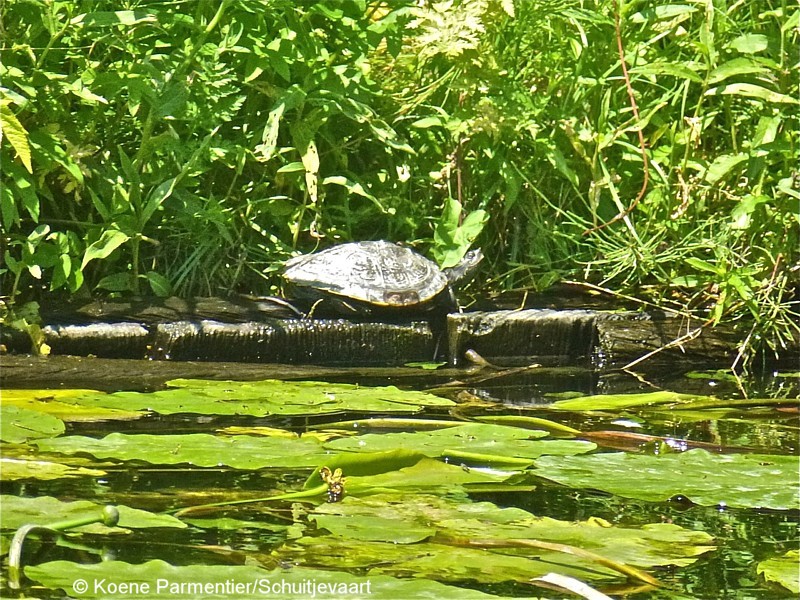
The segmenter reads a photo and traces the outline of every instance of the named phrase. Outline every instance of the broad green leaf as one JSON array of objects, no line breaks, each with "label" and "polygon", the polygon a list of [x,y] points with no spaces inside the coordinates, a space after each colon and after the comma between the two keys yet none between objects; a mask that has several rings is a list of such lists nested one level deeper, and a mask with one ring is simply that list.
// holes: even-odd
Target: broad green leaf
[{"label": "broad green leaf", "polygon": [[157,18],[156,14],[143,10],[122,10],[120,11],[97,11],[93,12],[73,18],[72,22],[77,23],[82,21],[86,27],[105,27],[119,25],[128,27],[143,23],[153,23],[157,22]]},{"label": "broad green leaf", "polygon": [[120,246],[130,239],[128,235],[117,229],[107,229],[102,234],[100,238],[86,249],[81,266],[82,271],[89,262],[95,259],[102,259],[107,257]]},{"label": "broad green leaf", "polygon": [[28,140],[28,133],[11,109],[7,100],[2,100],[0,103],[0,141],[4,137],[6,138],[29,173],[33,173],[31,158],[31,152]]},{"label": "broad green leaf", "polygon": [[[668,565],[684,566],[695,562],[698,556],[712,549],[710,536],[703,532],[695,532],[670,524],[649,524],[637,529],[617,527],[596,519],[575,523],[540,517],[518,508],[501,508],[489,502],[470,502],[462,498],[386,493],[363,498],[348,497],[339,503],[318,505],[308,517],[332,535],[321,536],[317,533],[293,542],[278,550],[279,557],[308,564],[370,569],[371,573],[406,575],[451,581],[478,580],[484,582],[529,581],[531,577],[552,571],[597,580],[614,579],[619,574],[589,559],[548,549],[514,546],[513,541],[541,541],[587,549],[607,559],[641,567]],[[458,539],[469,539],[479,547],[459,546]]]},{"label": "broad green leaf", "polygon": [[324,444],[326,448],[337,451],[372,452],[403,448],[412,448],[431,457],[447,457],[488,464],[521,464],[526,462],[514,459],[533,459],[545,454],[567,455],[584,453],[596,448],[594,443],[572,440],[550,440],[538,441],[533,438],[546,437],[547,432],[492,424],[474,423],[430,431],[378,434],[368,434],[334,440]]},{"label": "broad green leaf", "polygon": [[163,414],[189,413],[231,415],[239,414],[255,416],[321,414],[349,411],[400,412],[418,412],[424,407],[454,407],[453,401],[423,392],[404,391],[392,386],[371,388],[362,386],[309,381],[291,382],[268,380],[248,382],[214,381],[179,379],[167,383],[175,388],[151,393],[123,392],[112,394],[89,394],[75,399],[80,405],[124,409],[144,409]]},{"label": "broad green leaf", "polygon": [[794,594],[800,593],[800,553],[796,550],[792,550],[780,557],[775,557],[759,562],[757,568],[757,573],[764,576],[766,582],[774,582],[779,584]]},{"label": "broad green leaf", "polygon": [[76,467],[54,462],[37,460],[26,460],[4,457],[0,459],[0,481],[11,481],[23,479],[49,480],[80,477],[99,477],[105,475],[105,471],[80,467]]},{"label": "broad green leaf", "polygon": [[[99,514],[104,506],[88,501],[63,502],[55,498],[46,496],[32,497],[21,497],[3,494],[0,498],[3,508],[2,528],[6,530],[14,530],[29,522],[44,525],[55,522],[75,519],[89,515]],[[187,528],[186,524],[172,516],[153,513],[117,504],[120,516],[118,527],[131,529],[158,527]],[[98,530],[98,526],[88,525],[74,531]]]},{"label": "broad green leaf", "polygon": [[796,509],[800,501],[800,487],[796,456],[748,454],[716,455],[700,449],[685,452],[659,455],[616,453],[595,454],[590,456],[544,457],[537,460],[535,474],[571,487],[597,489],[624,497],[652,501],[665,501],[677,495],[683,495],[696,504],[705,506],[722,505],[746,508]]},{"label": "broad green leaf", "polygon": [[157,272],[153,271],[148,271],[145,276],[149,283],[152,291],[158,297],[164,298],[171,295],[172,289],[169,280],[165,277]]},{"label": "broad green leaf", "polygon": [[104,276],[97,284],[95,288],[118,292],[123,291],[132,291],[134,288],[134,277],[132,273],[128,272],[122,272]]},{"label": "broad green leaf", "polygon": [[721,87],[713,87],[708,89],[704,95],[734,95],[761,99],[770,102],[792,104],[800,104],[800,100],[791,96],[773,91],[759,85],[747,83],[734,83]]},{"label": "broad green leaf", "polygon": [[54,416],[66,422],[80,422],[110,420],[131,420],[141,418],[146,413],[124,409],[113,409],[96,406],[92,407],[73,403],[74,399],[84,396],[104,395],[104,393],[92,390],[72,389],[46,389],[42,390],[22,389],[7,389],[2,391],[2,405],[7,406],[14,406]]},{"label": "broad green leaf", "polygon": [[596,410],[610,410],[664,404],[681,404],[706,397],[665,391],[643,393],[610,395],[597,395],[580,397],[557,401],[552,404],[550,408],[561,410],[581,411]]},{"label": "broad green leaf", "polygon": [[432,116],[420,119],[411,123],[411,127],[422,129],[433,127],[438,127],[442,125],[442,120],[438,117]]},{"label": "broad green leaf", "polygon": [[677,17],[687,17],[698,10],[695,6],[680,4],[666,4],[662,5],[656,5],[640,12],[635,13],[630,17],[632,22],[639,23],[646,22],[652,20],[660,20],[673,19]]},{"label": "broad green leaf", "polygon": [[768,71],[765,66],[752,59],[743,57],[739,57],[726,62],[713,69],[709,75],[709,84],[713,85],[725,80],[732,76],[736,76],[756,74],[762,74]]},{"label": "broad green leaf", "polygon": [[177,600],[248,598],[346,598],[350,600],[395,600],[399,598],[476,599],[490,599],[496,597],[472,589],[449,586],[433,581],[415,578],[401,579],[380,575],[358,576],[335,570],[318,570],[295,566],[288,569],[267,570],[252,566],[195,565],[189,566],[174,566],[158,559],[140,564],[110,561],[88,565],[65,561],[56,561],[26,567],[24,571],[27,577],[50,589],[60,589],[71,595],[75,593],[74,585],[77,580],[90,582],[89,589],[79,597],[106,599],[116,595],[109,591],[111,584],[138,586],[139,592],[125,593],[124,598]]},{"label": "broad green leaf", "polygon": [[735,155],[725,155],[717,157],[708,167],[704,175],[705,181],[712,185],[716,184],[730,173],[736,167],[749,159],[749,155],[745,153],[740,153]]},{"label": "broad green leaf", "polygon": [[744,54],[753,54],[761,52],[767,49],[769,40],[767,36],[762,34],[745,34],[736,38],[727,44],[726,48],[730,48]]},{"label": "broad green leaf", "polygon": [[703,83],[703,78],[694,70],[680,63],[664,62],[655,62],[649,64],[641,65],[631,69],[631,73],[649,75],[667,75],[682,79],[699,83]]},{"label": "broad green leaf", "polygon": [[126,461],[141,461],[159,465],[188,464],[200,467],[217,467],[225,465],[238,469],[255,469],[267,467],[312,467],[324,463],[326,454],[319,443],[312,438],[287,439],[283,437],[245,436],[219,437],[208,434],[168,434],[162,435],[112,433],[100,439],[81,436],[69,436],[52,439],[48,444],[37,444],[40,450],[65,454],[89,454],[98,458],[108,458]]},{"label": "broad green leaf", "polygon": [[33,438],[53,437],[62,434],[65,430],[64,423],[59,419],[49,414],[7,404],[4,400],[0,410],[0,440],[12,443],[20,443]]}]

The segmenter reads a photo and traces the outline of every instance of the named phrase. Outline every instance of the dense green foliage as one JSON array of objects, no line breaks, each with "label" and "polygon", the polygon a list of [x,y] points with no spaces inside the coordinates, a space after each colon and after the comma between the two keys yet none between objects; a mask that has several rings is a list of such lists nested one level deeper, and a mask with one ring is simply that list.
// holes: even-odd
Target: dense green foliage
[{"label": "dense green foliage", "polygon": [[[208,294],[275,291],[277,264],[292,254],[339,240],[386,238],[411,242],[451,265],[476,238],[491,261],[487,276],[497,289],[543,288],[563,278],[589,282],[716,323],[736,322],[748,349],[766,345],[776,351],[796,332],[790,298],[798,279],[798,118],[798,8],[785,0],[696,0],[673,4],[609,1],[493,0],[429,3],[422,7],[410,0],[368,4],[365,0],[128,2],[22,0],[2,3],[0,116],[2,120],[2,284],[6,302],[36,297],[36,290],[103,293]],[[614,15],[616,10],[634,100],[629,96],[618,49]]]}]

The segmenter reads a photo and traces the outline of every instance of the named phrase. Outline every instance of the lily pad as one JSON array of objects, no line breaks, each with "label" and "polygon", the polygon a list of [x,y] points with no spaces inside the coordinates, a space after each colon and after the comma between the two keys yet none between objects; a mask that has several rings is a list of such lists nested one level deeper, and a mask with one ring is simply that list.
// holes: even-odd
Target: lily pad
[{"label": "lily pad", "polygon": [[27,460],[2,457],[0,461],[0,481],[12,481],[22,479],[50,480],[88,476],[97,477],[105,475],[106,471],[71,466],[54,462],[34,460]]},{"label": "lily pad", "polygon": [[586,456],[556,457],[543,457],[537,460],[535,474],[571,487],[598,489],[624,497],[652,501],[664,501],[676,495],[684,495],[696,504],[707,506],[722,504],[734,507],[785,509],[796,509],[800,501],[796,456],[749,454],[716,455],[700,449],[655,456],[651,455],[620,453],[605,453]]},{"label": "lily pad", "polygon": [[712,549],[710,536],[703,532],[695,532],[670,524],[651,524],[638,529],[614,527],[597,520],[574,523],[539,517],[519,508],[501,508],[489,502],[472,502],[423,494],[382,494],[365,498],[346,498],[343,502],[318,506],[308,517],[331,534],[326,536],[312,535],[288,543],[277,553],[308,565],[370,569],[369,574],[381,573],[456,581],[478,580],[486,582],[529,581],[531,577],[554,571],[587,579],[604,580],[620,577],[616,571],[583,557],[548,549],[514,546],[515,542],[532,540],[585,548],[610,560],[645,567],[660,565],[687,565],[693,563],[699,555]]},{"label": "lily pad", "polygon": [[[3,509],[2,528],[13,530],[29,523],[44,525],[58,521],[77,519],[81,517],[100,514],[104,506],[87,501],[63,502],[55,498],[45,496],[33,498],[8,495],[1,495],[0,499]],[[120,517],[117,527],[137,529],[141,528],[162,527],[185,528],[186,524],[172,516],[153,513],[117,504]],[[97,526],[91,525],[71,531],[86,531]]]},{"label": "lily pad", "polygon": [[255,469],[267,467],[313,467],[323,462],[326,454],[319,442],[312,438],[294,438],[259,436],[241,436],[219,437],[208,434],[184,434],[164,435],[112,433],[101,439],[79,436],[68,436],[35,442],[40,450],[66,454],[86,453],[99,458],[146,462],[159,465],[188,464],[203,467],[218,467],[224,465],[238,469]]},{"label": "lily pad", "polygon": [[[386,576],[357,576],[345,572],[294,567],[286,570],[267,570],[252,566],[195,565],[189,566],[174,566],[158,559],[141,564],[132,564],[119,561],[110,561],[89,565],[65,561],[57,561],[26,567],[24,572],[27,577],[50,589],[61,589],[71,596],[83,598],[97,598],[122,597],[134,599],[161,599],[176,600],[201,598],[338,598],[380,600],[393,600],[399,598],[488,599],[497,597],[474,590],[444,585],[439,582],[413,578],[404,580]],[[77,581],[88,582],[85,591],[74,589]]]},{"label": "lily pad", "polygon": [[599,395],[586,396],[556,401],[549,406],[554,409],[576,411],[611,410],[665,404],[679,404],[701,399],[711,399],[705,396],[685,394],[665,391],[633,394]]},{"label": "lily pad", "polygon": [[324,414],[350,411],[369,412],[418,412],[425,407],[449,407],[456,404],[450,400],[422,392],[401,390],[393,386],[373,388],[346,384],[334,384],[311,381],[292,381],[267,380],[252,382],[244,382],[179,379],[167,383],[174,388],[151,393],[121,392],[110,394],[88,394],[75,400],[85,406],[147,410],[165,415],[182,413],[228,415],[250,415],[254,416]]},{"label": "lily pad", "polygon": [[65,430],[64,423],[59,419],[51,415],[36,411],[11,405],[2,405],[0,409],[0,440],[11,443],[20,443],[29,439],[51,437],[62,434]]},{"label": "lily pad", "polygon": [[77,389],[52,390],[48,389],[11,389],[2,391],[2,403],[4,407],[13,406],[46,414],[56,417],[66,422],[90,422],[108,420],[131,420],[141,418],[145,413],[137,411],[132,411],[125,407],[121,409],[116,409],[99,406],[86,406],[76,403],[77,398],[108,396],[105,393],[93,390]]},{"label": "lily pad", "polygon": [[800,552],[793,550],[780,557],[771,558],[760,562],[757,567],[758,574],[763,575],[767,582],[774,582],[779,584],[793,593],[796,594],[800,593]]},{"label": "lily pad", "polygon": [[441,456],[480,461],[490,464],[528,464],[535,458],[545,454],[564,455],[580,454],[595,449],[595,443],[573,440],[532,440],[546,436],[548,432],[493,424],[472,423],[431,431],[408,432],[385,434],[370,434],[333,440],[325,444],[326,448],[338,451],[375,452],[401,448],[412,448],[429,456],[436,457]]}]

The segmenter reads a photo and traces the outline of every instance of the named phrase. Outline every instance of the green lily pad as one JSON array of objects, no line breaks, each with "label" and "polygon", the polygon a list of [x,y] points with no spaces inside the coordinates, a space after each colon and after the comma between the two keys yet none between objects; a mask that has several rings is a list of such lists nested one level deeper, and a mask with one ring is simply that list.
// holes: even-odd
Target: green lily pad
[{"label": "green lily pad", "polygon": [[484,461],[489,464],[523,464],[545,454],[566,455],[578,454],[594,450],[597,446],[590,442],[571,440],[536,440],[530,439],[545,437],[547,432],[493,424],[472,423],[431,431],[408,432],[385,434],[370,434],[333,440],[324,444],[329,450],[359,452],[375,452],[401,448],[412,448],[429,456],[436,457],[440,456]]},{"label": "green lily pad", "polygon": [[760,562],[757,567],[757,573],[764,576],[766,582],[774,582],[779,584],[793,593],[796,594],[800,593],[800,552],[793,550],[780,557],[771,558]]},{"label": "green lily pad", "polygon": [[[44,525],[59,521],[76,519],[101,513],[103,506],[87,501],[63,502],[55,498],[45,496],[33,498],[3,495],[0,498],[3,508],[2,528],[14,530],[29,522]],[[185,528],[186,524],[172,516],[153,513],[117,504],[120,517],[117,527],[137,529],[141,528],[162,527]],[[70,531],[86,531],[90,528],[96,528],[98,525],[89,525]]]},{"label": "green lily pad", "polygon": [[[604,580],[620,577],[619,573],[586,558],[550,549],[514,547],[512,543],[527,540],[542,541],[588,549],[610,560],[643,567],[692,564],[700,554],[712,549],[710,535],[667,524],[650,524],[637,529],[613,527],[599,520],[574,523],[539,517],[519,508],[501,508],[489,502],[472,502],[423,494],[408,495],[389,493],[362,498],[347,497],[343,502],[318,506],[308,517],[331,534],[322,536],[318,533],[287,543],[277,554],[306,565],[370,569],[370,574],[381,573],[430,578],[452,582],[474,580],[499,583],[509,581],[527,582],[532,577],[553,571],[585,579]],[[480,547],[465,547],[462,539]]]},{"label": "green lily pad", "polygon": [[77,389],[52,390],[48,389],[11,389],[2,391],[2,405],[7,406],[14,406],[22,409],[26,409],[56,417],[66,422],[90,422],[108,420],[131,420],[141,418],[146,413],[130,410],[126,407],[119,409],[107,408],[100,406],[86,406],[76,403],[77,398],[108,396],[105,393],[93,390]]},{"label": "green lily pad", "polygon": [[259,436],[241,436],[219,437],[208,434],[187,434],[161,435],[112,433],[101,439],[79,436],[69,436],[34,442],[43,451],[69,454],[86,453],[99,458],[146,462],[159,465],[188,464],[203,467],[216,467],[224,465],[238,469],[255,469],[267,467],[313,467],[323,462],[326,454],[319,442],[312,438],[294,438]]},{"label": "green lily pad", "polygon": [[657,391],[648,393],[586,396],[556,401],[549,406],[554,409],[576,411],[609,410],[630,408],[672,403],[679,404],[701,399],[711,399],[705,396],[684,394],[666,391]]},{"label": "green lily pad", "polygon": [[51,415],[36,411],[11,405],[2,405],[0,409],[0,440],[11,443],[20,443],[29,439],[51,437],[62,434],[65,430],[64,423],[59,419]]},{"label": "green lily pad", "polygon": [[543,457],[537,460],[535,474],[571,487],[603,490],[624,497],[652,501],[664,501],[676,495],[684,495],[697,504],[708,506],[723,504],[734,507],[785,509],[796,509],[800,500],[796,456],[744,454],[718,455],[699,449],[656,456],[651,455],[620,453],[605,453],[586,456],[556,457]]},{"label": "green lily pad", "polygon": [[[141,564],[132,564],[119,561],[110,561],[89,565],[65,561],[57,561],[26,567],[24,571],[27,577],[50,589],[61,589],[71,596],[86,598],[124,597],[130,599],[158,599],[177,600],[203,598],[340,598],[372,600],[394,600],[398,598],[488,599],[497,597],[474,590],[444,585],[439,582],[413,578],[404,580],[386,576],[357,576],[345,572],[294,567],[286,570],[267,570],[252,566],[196,565],[188,566],[174,566],[158,559]],[[77,581],[88,582],[85,591],[75,589]]]},{"label": "green lily pad", "polygon": [[453,401],[423,392],[404,391],[392,386],[374,388],[345,384],[334,384],[311,381],[292,381],[267,380],[251,382],[214,381],[179,379],[167,383],[174,388],[151,393],[121,392],[110,394],[87,394],[75,400],[82,405],[118,409],[141,409],[167,415],[181,413],[225,415],[250,415],[254,416],[324,414],[349,411],[370,412],[418,412],[425,407],[449,407],[454,405]]},{"label": "green lily pad", "polygon": [[88,476],[98,477],[107,474],[101,470],[70,466],[64,464],[46,461],[16,459],[3,457],[0,460],[0,481],[9,481],[25,479],[50,480]]}]

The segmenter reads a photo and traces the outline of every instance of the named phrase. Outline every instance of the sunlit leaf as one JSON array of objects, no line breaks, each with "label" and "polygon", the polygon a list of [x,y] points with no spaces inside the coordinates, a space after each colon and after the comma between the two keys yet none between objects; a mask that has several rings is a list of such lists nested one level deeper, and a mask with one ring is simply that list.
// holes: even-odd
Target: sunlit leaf
[{"label": "sunlit leaf", "polygon": [[33,172],[31,160],[31,153],[28,141],[28,134],[25,128],[20,122],[10,107],[8,101],[4,100],[0,102],[0,139],[5,137],[11,145],[22,163],[30,174]]},{"label": "sunlit leaf", "polygon": [[163,414],[189,413],[204,414],[269,416],[276,415],[326,414],[346,411],[373,412],[416,412],[425,407],[438,406],[447,407],[455,405],[452,401],[428,393],[400,390],[393,386],[371,388],[362,386],[309,381],[291,382],[268,380],[248,382],[211,381],[182,379],[167,382],[175,388],[151,393],[123,392],[112,394],[87,394],[75,400],[82,405],[111,408],[144,409]]},{"label": "sunlit leaf", "polygon": [[532,459],[545,454],[577,454],[587,452],[597,447],[593,443],[573,440],[534,440],[546,436],[547,432],[500,425],[473,423],[438,430],[381,434],[368,434],[334,440],[325,444],[326,448],[338,451],[372,452],[403,448],[412,448],[429,456],[436,457],[441,456],[468,459],[475,454],[474,460],[497,464],[502,464],[510,458]]},{"label": "sunlit leaf", "polygon": [[[3,529],[16,529],[25,524],[32,523],[44,525],[58,521],[70,520],[101,513],[103,506],[89,501],[63,502],[50,496],[30,497],[21,497],[2,494],[0,498],[3,508],[3,519],[1,525]],[[172,516],[152,513],[117,504],[120,516],[118,527],[135,529],[140,528],[162,527],[185,528],[186,524]],[[97,530],[97,525],[90,525],[75,530],[84,532],[88,527]]]},{"label": "sunlit leaf", "polygon": [[[695,532],[670,524],[651,524],[638,528],[615,527],[596,519],[575,523],[540,517],[518,508],[501,508],[490,502],[471,502],[463,498],[443,497],[421,494],[381,494],[364,498],[346,498],[343,502],[318,505],[308,518],[332,535],[321,536],[317,533],[286,545],[278,554],[307,565],[367,568],[374,572],[455,581],[479,580],[485,582],[528,581],[530,577],[552,571],[595,579],[612,579],[620,574],[586,558],[548,549],[520,548],[503,542],[522,540],[543,541],[589,549],[607,559],[641,567],[691,564],[700,555],[712,549],[710,536],[703,532]],[[458,539],[484,540],[484,547],[463,547]]]},{"label": "sunlit leaf", "polygon": [[0,481],[12,481],[22,479],[50,480],[66,478],[84,477],[97,477],[105,475],[105,471],[80,467],[75,467],[55,462],[36,460],[26,460],[4,457],[0,459]]},{"label": "sunlit leaf", "polygon": [[217,437],[207,434],[170,434],[161,435],[112,433],[100,439],[78,436],[69,436],[51,439],[49,444],[38,444],[39,450],[68,454],[89,454],[96,457],[130,461],[142,461],[152,464],[187,464],[203,467],[216,467],[225,465],[239,469],[254,469],[266,467],[307,467],[316,466],[324,461],[325,452],[316,440],[307,438],[289,439],[282,437],[241,436]]},{"label": "sunlit leaf", "polygon": [[107,257],[120,246],[130,239],[128,235],[117,229],[106,229],[102,234],[100,238],[86,249],[81,266],[82,271],[90,261],[97,259],[102,259]]},{"label": "sunlit leaf", "polygon": [[757,567],[757,573],[764,576],[766,582],[774,582],[779,584],[793,593],[796,594],[800,593],[800,553],[796,550],[792,550],[781,556],[768,559],[760,562]]},{"label": "sunlit leaf", "polygon": [[15,406],[54,416],[66,422],[113,420],[129,420],[141,418],[145,413],[130,410],[106,408],[98,406],[89,406],[73,403],[76,398],[85,397],[92,397],[106,394],[93,390],[71,389],[52,390],[48,389],[4,389],[2,393],[2,402],[4,406]]},{"label": "sunlit leaf", "polygon": [[694,503],[705,506],[721,505],[750,508],[795,509],[800,501],[800,484],[798,480],[797,457],[786,455],[741,454],[717,455],[697,448],[686,452],[658,455],[607,453],[587,456],[543,457],[537,460],[535,474],[571,487],[598,489],[624,497],[652,501],[665,501],[677,495],[685,496]]},{"label": "sunlit leaf", "polygon": [[4,401],[0,409],[0,440],[12,443],[19,443],[32,438],[52,437],[63,433],[65,429],[64,423],[60,419],[45,413],[7,404],[4,397]]},{"label": "sunlit leaf", "polygon": [[561,410],[579,411],[598,410],[609,410],[665,404],[679,404],[705,397],[665,391],[630,394],[600,395],[586,396],[557,401],[552,404],[550,408]]},{"label": "sunlit leaf", "polygon": [[745,83],[734,83],[721,87],[713,87],[708,89],[704,95],[734,95],[761,99],[770,102],[792,104],[800,104],[800,100],[792,96],[782,94],[755,84]]}]

